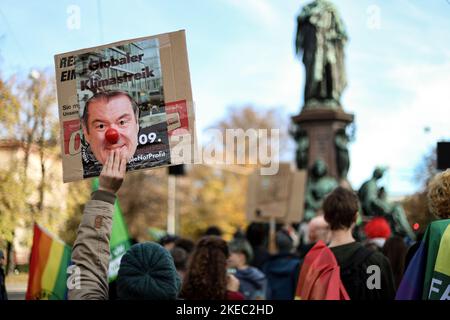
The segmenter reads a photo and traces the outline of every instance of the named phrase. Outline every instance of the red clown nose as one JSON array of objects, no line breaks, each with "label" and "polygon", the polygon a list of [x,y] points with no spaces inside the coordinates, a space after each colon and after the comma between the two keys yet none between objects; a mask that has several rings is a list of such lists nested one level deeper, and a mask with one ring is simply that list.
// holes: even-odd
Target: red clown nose
[{"label": "red clown nose", "polygon": [[106,140],[111,144],[113,144],[117,143],[119,139],[119,135],[118,131],[112,128],[110,128],[106,131],[105,136]]}]

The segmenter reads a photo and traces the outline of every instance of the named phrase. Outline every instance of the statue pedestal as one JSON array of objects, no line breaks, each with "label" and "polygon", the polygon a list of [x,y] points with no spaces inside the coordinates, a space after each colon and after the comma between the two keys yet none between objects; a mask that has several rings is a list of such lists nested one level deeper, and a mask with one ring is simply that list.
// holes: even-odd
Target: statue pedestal
[{"label": "statue pedestal", "polygon": [[354,121],[354,115],[345,112],[341,109],[317,108],[312,109],[305,109],[298,115],[292,117],[292,121],[302,129],[306,131],[309,138],[308,163],[308,168],[310,168],[316,160],[321,159],[328,165],[328,175],[334,177],[343,187],[348,187],[350,183],[345,179],[340,179],[337,166],[337,153],[335,143],[335,136],[338,129],[345,129],[348,125]]}]

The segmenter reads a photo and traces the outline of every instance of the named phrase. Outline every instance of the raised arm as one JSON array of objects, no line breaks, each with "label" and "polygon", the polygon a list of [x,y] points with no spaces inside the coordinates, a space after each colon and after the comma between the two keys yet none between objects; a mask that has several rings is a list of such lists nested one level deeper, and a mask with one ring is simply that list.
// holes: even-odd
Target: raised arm
[{"label": "raised arm", "polygon": [[71,275],[68,282],[68,298],[71,300],[104,300],[108,299],[108,272],[110,253],[110,238],[112,226],[112,219],[116,194],[120,187],[123,181],[126,169],[126,156],[119,153],[120,152],[116,150],[110,153],[99,178],[99,189],[93,193],[91,199],[85,206],[82,219],[79,227],[76,240],[73,248],[72,257]]}]

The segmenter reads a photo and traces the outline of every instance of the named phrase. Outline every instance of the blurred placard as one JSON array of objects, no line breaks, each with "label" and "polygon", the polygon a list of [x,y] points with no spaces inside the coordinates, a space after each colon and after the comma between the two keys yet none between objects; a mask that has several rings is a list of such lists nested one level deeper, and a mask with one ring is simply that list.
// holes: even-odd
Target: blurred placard
[{"label": "blurred placard", "polygon": [[302,221],[304,210],[304,195],[305,191],[307,174],[305,169],[300,171],[291,169],[290,163],[280,163],[279,172],[274,175],[260,175],[260,170],[255,170],[255,172],[249,176],[246,214],[249,222],[269,222],[270,218],[274,217],[278,223],[294,223]]}]

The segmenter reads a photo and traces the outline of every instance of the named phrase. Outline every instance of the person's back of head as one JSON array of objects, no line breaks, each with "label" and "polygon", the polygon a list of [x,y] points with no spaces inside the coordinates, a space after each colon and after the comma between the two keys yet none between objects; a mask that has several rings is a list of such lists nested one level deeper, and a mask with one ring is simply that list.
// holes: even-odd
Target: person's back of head
[{"label": "person's back of head", "polygon": [[229,250],[226,241],[217,236],[204,236],[198,242],[191,257],[186,275],[183,282],[181,293],[181,298],[191,300],[222,300],[226,299],[227,291],[227,260],[229,256]]},{"label": "person's back of head", "polygon": [[285,254],[287,253],[291,253],[294,245],[293,240],[290,236],[287,231],[282,229],[276,232],[275,241],[276,246],[278,253]]},{"label": "person's back of head", "polygon": [[195,247],[195,243],[191,240],[186,238],[178,238],[175,242],[175,247],[179,247],[185,250],[188,255],[190,255],[193,251]]},{"label": "person's back of head", "polygon": [[433,177],[428,186],[428,192],[427,196],[428,200],[428,205],[431,212],[436,216],[441,219],[450,219],[450,169],[447,170],[438,174]]},{"label": "person's back of head", "polygon": [[252,261],[253,257],[253,251],[251,246],[249,242],[244,238],[236,238],[238,239],[234,239],[228,244],[230,253],[234,253],[243,254],[245,257],[245,264],[247,265]]},{"label": "person's back of head", "polygon": [[[393,299],[395,295],[394,283],[390,281],[392,277],[390,268],[386,268],[388,261],[381,253],[364,247],[359,244],[355,243],[352,234],[352,227],[355,225],[359,208],[359,201],[356,195],[353,191],[339,187],[327,196],[324,202],[323,207],[325,219],[329,224],[332,231],[331,241],[329,246],[335,256],[340,268],[340,278],[351,300],[368,300]],[[381,271],[379,275],[381,283],[385,284],[378,290],[372,290],[367,286],[369,274],[367,272],[369,265],[378,265]]]},{"label": "person's back of head", "polygon": [[357,195],[353,191],[346,189],[342,187],[338,187],[330,193],[325,199],[323,205],[324,216],[325,220],[329,225],[332,231],[337,230],[346,229],[350,229],[355,221],[356,223],[357,214],[359,207],[359,201]]},{"label": "person's back of head", "polygon": [[176,270],[173,259],[169,252],[157,243],[147,242],[133,245],[125,254],[122,258],[117,279],[117,294],[118,298],[123,300],[134,299],[161,300],[172,300],[177,298],[181,286],[181,282]]},{"label": "person's back of head", "polygon": [[159,244],[168,250],[171,250],[175,245],[176,240],[178,239],[178,236],[170,234],[167,234],[161,238],[158,242]]},{"label": "person's back of head", "polygon": [[204,236],[215,236],[222,237],[223,233],[221,229],[217,226],[211,226],[207,228],[204,234]]},{"label": "person's back of head", "polygon": [[383,217],[373,217],[364,227],[364,231],[367,237],[367,247],[370,247],[381,250],[384,246],[385,242],[391,235],[391,229],[389,224],[387,220]]},{"label": "person's back of head", "polygon": [[243,231],[242,231],[239,227],[233,235],[233,239],[242,239],[246,240],[246,237]]},{"label": "person's back of head", "polygon": [[364,227],[364,231],[368,239],[381,238],[388,239],[391,235],[391,229],[389,224],[387,220],[383,217],[373,217],[369,222],[368,221]]},{"label": "person's back of head", "polygon": [[253,247],[256,247],[265,246],[267,241],[268,235],[268,229],[267,225],[260,223],[253,222],[247,227],[246,234],[246,238]]},{"label": "person's back of head", "polygon": [[254,257],[250,264],[255,267],[261,268],[270,256],[267,246],[268,236],[268,231],[269,229],[267,224],[252,222],[247,228],[245,233],[247,241],[250,243],[254,252]]},{"label": "person's back of head", "polygon": [[187,266],[188,256],[187,252],[182,248],[176,246],[170,250],[170,253],[174,261],[174,263],[175,267],[178,272],[182,272],[186,271]]},{"label": "person's back of head", "polygon": [[328,223],[324,219],[323,215],[319,215],[310,220],[308,224],[308,239],[309,243],[313,243],[317,241],[321,240],[326,243],[328,242],[329,236],[329,227]]}]

